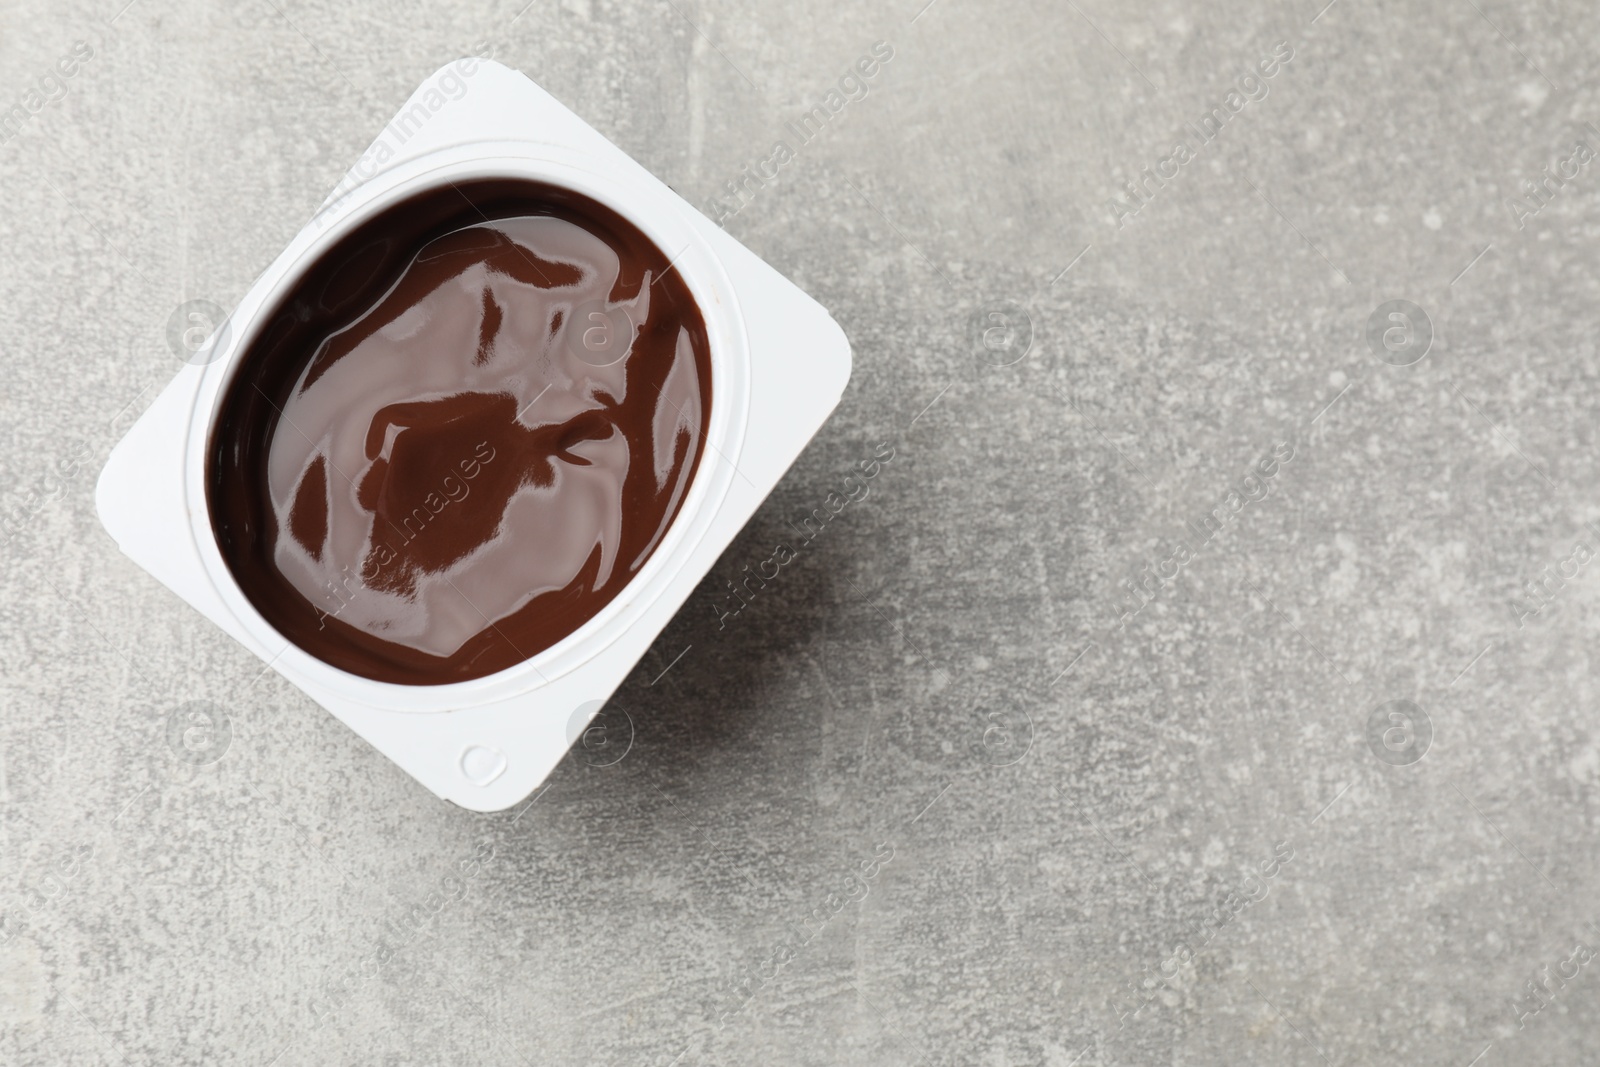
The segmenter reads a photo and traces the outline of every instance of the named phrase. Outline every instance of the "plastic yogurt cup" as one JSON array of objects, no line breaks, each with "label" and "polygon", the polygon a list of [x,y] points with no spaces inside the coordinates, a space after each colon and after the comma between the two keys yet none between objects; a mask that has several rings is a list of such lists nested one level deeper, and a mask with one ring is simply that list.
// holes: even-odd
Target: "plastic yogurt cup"
[{"label": "plastic yogurt cup", "polygon": [[[491,62],[461,59],[421,85],[312,220],[250,288],[231,315],[114,449],[96,489],[98,513],[123,551],[439,796],[479,812],[509,808],[536,788],[619,685],[834,408],[850,375],[849,343],[826,311],[523,75]],[[598,300],[573,298],[551,318],[557,330],[592,322],[590,342],[526,356],[560,382],[554,391],[521,396],[528,374],[457,389],[470,399],[448,407],[450,389],[427,389],[402,374],[373,372],[372,389],[395,391],[367,448],[313,431],[294,455],[227,472],[237,481],[276,462],[275,491],[298,538],[280,538],[278,558],[323,624],[397,634],[412,624],[383,614],[435,570],[476,582],[461,602],[492,622],[513,614],[519,594],[494,589],[495,575],[550,591],[575,570],[537,574],[488,557],[474,577],[423,553],[431,533],[449,542],[505,467],[448,451],[466,427],[489,427],[535,472],[528,493],[553,492],[554,516],[605,497],[576,490],[617,462],[616,441],[644,441],[653,427],[660,469],[694,437],[692,469],[629,484],[629,501],[657,495],[665,508],[649,536],[628,539],[628,524],[595,503],[603,530],[584,567],[615,565],[607,595],[533,652],[520,630],[507,637],[527,658],[497,649],[483,670],[431,671],[472,628],[441,607],[432,627],[410,630],[426,669],[391,671],[319,649],[315,635],[240,581],[238,558],[262,532],[258,518],[232,525],[218,519],[219,481],[207,464],[215,444],[227,444],[229,406],[261,371],[260,358],[309,280],[329,278],[329,257],[403,208],[458,189],[521,189],[613,215],[659,253],[645,268],[624,264]],[[669,404],[634,425],[615,403],[608,423],[572,397],[618,401],[623,364],[607,361],[607,331],[631,337],[670,310],[663,275],[695,311],[661,328],[704,329],[691,359],[680,335],[677,365],[647,383]],[[537,248],[541,240],[581,240],[538,218],[535,209],[466,223],[469,233],[432,248],[471,258],[488,241]],[[419,512],[410,496],[385,510],[399,483],[343,468],[402,456],[435,456],[442,487]],[[377,534],[356,532],[339,505],[358,498],[383,520],[395,562],[373,563]],[[364,562],[372,596],[317,585],[316,568],[335,560]],[[485,338],[518,307],[516,294],[485,285],[476,322]],[[386,343],[377,329],[338,363],[360,380],[359,345]],[[699,364],[705,408],[686,403],[685,379]],[[535,255],[530,285],[568,283]],[[535,419],[526,412],[566,392],[568,407]],[[405,338],[404,317],[390,315],[385,336]],[[328,461],[313,483],[309,455],[320,448]],[[534,517],[522,529],[532,539],[547,521]],[[305,499],[334,501],[322,517]],[[503,407],[515,393],[518,421]]]}]

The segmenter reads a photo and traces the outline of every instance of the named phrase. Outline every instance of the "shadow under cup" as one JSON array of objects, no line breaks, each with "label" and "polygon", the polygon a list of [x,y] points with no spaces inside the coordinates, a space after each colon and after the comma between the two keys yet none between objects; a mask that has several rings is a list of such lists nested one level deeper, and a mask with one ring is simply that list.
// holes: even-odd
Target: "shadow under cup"
[{"label": "shadow under cup", "polygon": [[222,558],[244,595],[271,626],[304,651],[339,670],[384,683],[439,685],[476,679],[515,666],[558,643],[610,604],[647,562],[677,518],[706,448],[711,411],[712,361],[705,321],[684,280],[661,249],[619,213],[579,193],[546,183],[507,178],[450,182],[414,194],[359,224],[318,258],[265,314],[221,398],[207,446],[205,484],[210,520]]}]

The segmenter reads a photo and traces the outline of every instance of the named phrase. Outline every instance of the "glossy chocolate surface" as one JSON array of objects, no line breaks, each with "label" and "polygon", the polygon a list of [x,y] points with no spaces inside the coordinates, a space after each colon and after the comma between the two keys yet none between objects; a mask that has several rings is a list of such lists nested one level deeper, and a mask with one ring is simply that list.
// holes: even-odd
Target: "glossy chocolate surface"
[{"label": "glossy chocolate surface", "polygon": [[243,356],[212,432],[207,467],[207,502],[223,557],[251,603],[289,640],[332,666],[380,681],[427,685],[470,680],[510,667],[555,644],[607,605],[648,560],[680,509],[704,449],[711,402],[710,348],[703,317],[666,254],[615,212],[567,190],[503,179],[447,186],[396,205],[342,239],[296,283]]}]

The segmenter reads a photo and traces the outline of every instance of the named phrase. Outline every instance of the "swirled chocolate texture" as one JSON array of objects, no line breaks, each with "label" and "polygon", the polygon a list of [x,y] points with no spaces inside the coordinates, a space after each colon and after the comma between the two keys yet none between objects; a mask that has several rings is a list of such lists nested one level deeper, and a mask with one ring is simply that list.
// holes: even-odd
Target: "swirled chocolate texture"
[{"label": "swirled chocolate texture", "polygon": [[379,681],[426,686],[475,679],[515,665],[560,641],[608,604],[650,558],[679,512],[704,450],[711,400],[710,354],[704,319],[670,259],[634,226],[607,208],[569,191],[523,182],[495,181],[444,187],[394,206],[339,241],[290,290],[241,359],[209,441],[207,501],[222,555],[251,603],[288,640],[336,668]]}]

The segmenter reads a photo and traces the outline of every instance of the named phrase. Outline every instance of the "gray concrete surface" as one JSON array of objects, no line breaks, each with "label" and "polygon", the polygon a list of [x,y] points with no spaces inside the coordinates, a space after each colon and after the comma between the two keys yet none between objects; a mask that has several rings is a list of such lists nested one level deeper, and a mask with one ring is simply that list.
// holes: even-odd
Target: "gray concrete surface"
[{"label": "gray concrete surface", "polygon": [[[22,1064],[548,1064],[1419,1065],[1590,1064],[1600,1059],[1599,733],[1594,651],[1600,630],[1598,194],[1595,10],[1591,4],[1498,0],[1173,2],[954,0],[758,5],[715,0],[474,0],[459,4],[8,0],[0,9],[0,91],[27,115],[0,148],[3,338],[0,492],[8,526],[0,604],[0,1062]],[[616,697],[635,734],[620,762],[574,752],[529,809],[478,817],[435,800],[116,553],[92,512],[93,477],[118,431],[175,373],[166,321],[186,299],[232,305],[426,72],[479,44],[533,77],[706,211],[880,40],[895,50],[885,69],[724,224],[831,309],[855,344],[856,374],[840,410]],[[871,489],[750,607],[719,630],[718,594],[882,441],[896,452]],[[188,701],[223,707],[231,734],[219,753],[168,736]],[[45,77],[79,39],[95,51],[59,84]],[[1293,58],[1227,97],[1283,41]],[[1195,129],[1214,108],[1228,121],[1210,142]]]}]

